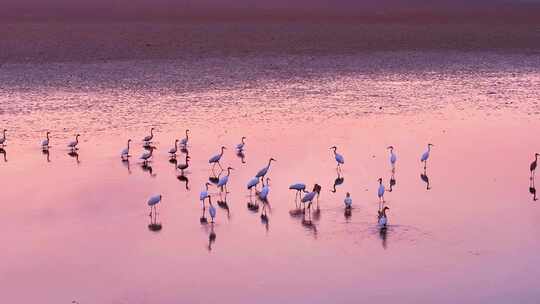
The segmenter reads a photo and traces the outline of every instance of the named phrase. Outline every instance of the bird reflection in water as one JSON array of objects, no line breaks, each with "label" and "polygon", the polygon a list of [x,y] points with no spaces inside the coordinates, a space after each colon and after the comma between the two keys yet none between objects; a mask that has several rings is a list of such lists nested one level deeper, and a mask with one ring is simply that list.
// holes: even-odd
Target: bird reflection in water
[{"label": "bird reflection in water", "polygon": [[260,218],[261,218],[261,222],[264,226],[267,232],[269,231],[269,219],[268,215],[267,210],[269,211],[270,210],[270,206],[267,200],[262,202],[263,205]]},{"label": "bird reflection in water", "polygon": [[122,161],[122,163],[126,168],[128,172],[128,174],[131,174],[130,163],[129,159],[128,159],[124,161]]},{"label": "bird reflection in water", "polygon": [[169,163],[170,163],[176,168],[178,162],[176,158],[169,158]]},{"label": "bird reflection in water", "polygon": [[314,237],[317,237],[317,233],[318,233],[317,227],[312,219],[311,209],[309,207],[306,213],[305,211],[302,215],[302,219],[301,223],[304,228],[309,231],[313,233]]},{"label": "bird reflection in water", "polygon": [[247,203],[247,208],[252,212],[258,212],[259,208],[259,205],[258,200],[253,201],[251,194],[249,197],[249,201]]},{"label": "bird reflection in water", "polygon": [[426,168],[424,168],[423,174],[422,172],[420,176],[422,181],[426,183],[426,190],[430,190],[431,189],[430,184],[429,177],[428,177]]},{"label": "bird reflection in water", "polygon": [[4,148],[0,148],[0,153],[3,157],[4,162],[7,162],[7,152]]},{"label": "bird reflection in water", "polygon": [[70,157],[75,158],[77,164],[80,164],[79,156],[78,152],[75,151],[77,150],[71,150],[68,154]]},{"label": "bird reflection in water", "polygon": [[212,250],[212,246],[215,242],[216,238],[216,234],[214,228],[214,224],[213,221],[210,225],[210,229],[208,237],[208,244],[207,248],[209,252],[210,251]]},{"label": "bird reflection in water", "polygon": [[333,186],[333,190],[332,188],[331,192],[335,193],[337,192],[336,187],[342,185],[344,181],[344,177],[342,176],[341,175],[341,171],[337,171],[337,175],[338,174],[335,180]]},{"label": "bird reflection in water", "polygon": [[150,219],[150,223],[148,226],[148,228],[150,231],[157,232],[161,230],[162,230],[162,226],[161,222],[158,222],[158,214],[160,213],[154,212],[153,212],[149,215]]},{"label": "bird reflection in water", "polygon": [[143,163],[141,166],[142,171],[144,172],[148,172],[151,177],[155,177],[158,175],[154,173],[153,170],[152,166],[148,163]]},{"label": "bird reflection in water", "polygon": [[191,190],[189,188],[189,180],[187,176],[185,176],[182,172],[180,176],[179,174],[177,177],[177,179],[180,181],[185,183],[185,187],[187,191]]},{"label": "bird reflection in water", "polygon": [[531,176],[530,178],[530,182],[529,191],[530,193],[533,197],[533,201],[536,201],[537,199],[536,195],[535,180],[535,176]]},{"label": "bird reflection in water", "polygon": [[218,206],[223,209],[227,211],[227,217],[230,218],[230,211],[229,206],[227,202],[227,193],[220,192],[219,194],[219,198],[217,201]]},{"label": "bird reflection in water", "polygon": [[391,176],[389,180],[389,187],[388,192],[392,192],[393,191],[393,187],[395,187],[396,183],[395,172],[395,168],[393,168],[391,172]]},{"label": "bird reflection in water", "polygon": [[209,178],[209,180],[212,184],[217,185],[219,182],[221,175],[224,171],[225,170],[220,170],[220,171],[218,175],[215,174],[214,170],[212,170],[212,174]]},{"label": "bird reflection in water", "polygon": [[247,163],[245,161],[245,154],[243,150],[238,150],[236,154],[237,157],[240,158],[242,164],[243,164]]},{"label": "bird reflection in water", "polygon": [[379,229],[379,236],[382,242],[382,246],[384,250],[385,249],[387,248],[387,239],[388,229],[386,226],[385,228]]},{"label": "bird reflection in water", "polygon": [[50,159],[50,154],[49,149],[42,149],[42,154],[45,155],[46,159],[47,162],[51,162]]}]

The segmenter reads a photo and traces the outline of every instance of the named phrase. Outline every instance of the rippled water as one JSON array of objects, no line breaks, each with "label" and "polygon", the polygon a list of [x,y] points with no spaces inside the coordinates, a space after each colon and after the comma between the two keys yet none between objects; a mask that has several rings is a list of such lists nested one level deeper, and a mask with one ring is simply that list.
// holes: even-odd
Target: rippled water
[{"label": "rippled water", "polygon": [[[75,300],[81,303],[178,303],[222,302],[231,303],[356,303],[363,300],[385,303],[509,303],[535,303],[540,295],[534,283],[539,275],[540,213],[529,191],[529,164],[540,147],[538,140],[540,77],[538,56],[485,53],[437,53],[392,52],[351,56],[298,56],[206,59],[194,62],[157,60],[96,63],[5,64],[0,70],[0,118],[8,130],[8,145],[0,159],[3,208],[0,217],[3,268],[0,283],[5,289],[3,297],[16,302],[61,303]],[[207,160],[223,145],[227,146],[223,164],[233,166],[227,198],[213,187],[214,200],[226,200],[230,210],[219,209],[215,225],[200,225],[199,192],[212,173]],[[246,207],[249,197],[244,185],[271,157],[278,159],[270,168],[271,188],[267,222]],[[306,218],[292,216],[294,193],[286,189],[290,183],[322,184],[320,211]],[[378,177],[382,177],[387,185],[391,174],[386,146],[395,145],[398,160],[393,191],[387,193],[390,227],[384,236],[376,227]],[[166,153],[185,128],[191,128],[190,156],[192,160],[186,180],[180,180]],[[137,157],[142,153],[141,140],[152,126],[157,127],[155,144],[158,148],[150,169],[142,167]],[[158,192],[164,196],[159,208],[160,232],[150,231],[147,199]],[[336,144],[346,160],[342,177],[336,175],[331,146]],[[65,146],[75,132],[82,135],[78,158],[70,156]],[[133,156],[128,166],[118,159],[128,137],[134,139]],[[426,173],[418,160],[428,142],[435,144]],[[52,147],[48,157],[38,148],[46,130],[52,130]],[[248,137],[244,163],[233,152],[242,135]],[[352,193],[354,208],[350,217],[345,216],[342,202],[347,191]],[[345,179],[332,192],[337,177]],[[216,240],[208,241],[213,230]]]}]

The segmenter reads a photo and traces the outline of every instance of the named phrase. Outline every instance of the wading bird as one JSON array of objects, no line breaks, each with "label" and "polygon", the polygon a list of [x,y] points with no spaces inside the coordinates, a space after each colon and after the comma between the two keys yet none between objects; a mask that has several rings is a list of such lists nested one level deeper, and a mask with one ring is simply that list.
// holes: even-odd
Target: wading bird
[{"label": "wading bird", "polygon": [[150,131],[150,135],[144,137],[143,140],[143,141],[145,145],[149,145],[154,136],[153,133],[154,128],[152,127]]},{"label": "wading bird", "polygon": [[156,211],[157,213],[156,207],[158,203],[162,200],[162,195],[156,195],[151,197],[150,197],[147,203],[150,208],[150,212],[149,216],[152,216],[153,211],[155,215]]},{"label": "wading bird", "polygon": [[258,185],[259,181],[260,180],[256,177],[253,177],[247,184],[247,188],[250,192],[250,199],[252,195],[252,189],[257,187],[256,186]]},{"label": "wading bird", "polygon": [[385,187],[384,187],[382,178],[379,178],[378,180],[379,184],[378,193],[379,203],[384,203],[385,201],[384,199]]},{"label": "wading bird", "polygon": [[256,177],[261,179],[262,184],[264,185],[264,178],[266,175],[270,167],[272,161],[277,161],[273,158],[270,158],[266,167],[262,168],[256,175]]},{"label": "wading bird", "polygon": [[236,149],[239,151],[243,151],[245,145],[245,141],[246,137],[242,137],[241,142],[241,143],[236,146]]},{"label": "wading bird", "polygon": [[538,156],[540,156],[540,154],[539,153],[535,153],[535,159],[530,165],[531,179],[534,176],[535,172],[535,171],[537,167]]},{"label": "wading bird", "polygon": [[223,146],[222,145],[220,154],[218,154],[210,158],[209,161],[210,164],[213,164],[212,168],[213,170],[216,164],[217,163],[222,170],[224,170],[223,169],[220,164],[220,160],[223,155],[224,151],[227,148]]},{"label": "wading bird", "polygon": [[205,200],[209,197],[208,190],[208,189],[211,184],[207,182],[206,184],[205,182],[205,189],[200,192],[200,200],[202,204],[202,207],[205,208]]},{"label": "wading bird", "polygon": [[219,179],[217,186],[218,187],[222,190],[221,191],[225,190],[225,192],[228,192],[227,187],[228,180],[230,175],[230,171],[235,169],[231,167],[228,167],[227,170],[227,175],[224,176]]},{"label": "wading bird", "polygon": [[435,146],[430,143],[428,143],[428,146],[427,151],[422,154],[421,158],[421,162],[425,163],[424,164],[424,168],[428,167],[427,166],[427,160],[429,159],[431,147]]},{"label": "wading bird", "polygon": [[214,220],[216,216],[216,209],[213,205],[211,200],[211,196],[208,196],[209,202],[209,213],[211,217],[211,223],[214,223]]},{"label": "wading bird", "polygon": [[270,178],[266,178],[266,185],[264,185],[261,191],[260,191],[258,195],[260,200],[264,202],[268,201],[267,200],[268,195],[270,190],[269,185]]},{"label": "wading bird", "polygon": [[49,136],[50,132],[48,130],[46,133],[46,139],[42,141],[41,148],[42,146],[42,150],[46,150],[49,149],[49,143],[50,141]]},{"label": "wading bird", "polygon": [[296,202],[298,197],[301,197],[303,191],[305,191],[306,187],[307,186],[303,183],[296,183],[289,186],[290,191],[291,190],[295,190],[296,191],[295,196],[295,202]]},{"label": "wading bird", "polygon": [[390,150],[390,162],[393,170],[394,168],[395,170],[395,164],[397,160],[397,157],[395,153],[394,152],[394,148],[393,146],[389,146],[386,148]]},{"label": "wading bird", "polygon": [[380,229],[386,229],[387,227],[388,219],[385,211],[390,209],[389,207],[385,207],[380,211],[378,211],[378,224]]},{"label": "wading bird", "polygon": [[190,133],[189,129],[186,129],[185,134],[185,138],[183,138],[180,142],[183,147],[186,147],[188,143],[189,139],[189,131]]},{"label": "wading bird", "polygon": [[171,148],[168,153],[169,153],[171,158],[176,158],[176,154],[178,150],[178,144],[179,140],[177,138],[174,143],[174,147]]},{"label": "wading bird", "polygon": [[145,165],[149,162],[153,155],[153,150],[158,148],[152,147],[151,146],[148,152],[144,152],[141,156],[140,159],[143,160],[143,164]]},{"label": "wading bird", "polygon": [[337,148],[338,147],[334,146],[330,148],[332,150],[333,148],[334,152],[335,159],[337,163],[337,170],[340,171],[341,171],[341,165],[345,164],[344,163],[344,157],[340,154],[337,153]]},{"label": "wading bird", "polygon": [[66,146],[72,150],[78,150],[78,148],[77,147],[79,142],[78,139],[80,136],[80,134],[76,134],[75,139],[76,140],[71,142]]},{"label": "wading bird", "polygon": [[130,145],[131,139],[128,139],[127,143],[127,147],[121,151],[121,160],[124,161],[128,161],[130,156],[129,153],[130,149]]},{"label": "wading bird", "polygon": [[347,209],[351,209],[352,207],[352,199],[349,192],[346,193],[346,198],[344,200],[345,208]]},{"label": "wading bird", "polygon": [[184,170],[185,170],[189,167],[189,163],[190,157],[189,155],[186,155],[185,159],[185,163],[182,164],[182,163],[177,166],[178,169],[181,170],[181,171],[182,176],[184,174]]}]

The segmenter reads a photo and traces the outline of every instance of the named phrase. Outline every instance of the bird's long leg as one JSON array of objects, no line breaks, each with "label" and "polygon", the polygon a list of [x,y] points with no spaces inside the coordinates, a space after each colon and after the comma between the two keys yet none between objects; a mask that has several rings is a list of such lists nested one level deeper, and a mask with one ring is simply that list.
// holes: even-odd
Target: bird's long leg
[{"label": "bird's long leg", "polygon": [[223,171],[223,169],[219,161],[217,163],[222,171]]}]

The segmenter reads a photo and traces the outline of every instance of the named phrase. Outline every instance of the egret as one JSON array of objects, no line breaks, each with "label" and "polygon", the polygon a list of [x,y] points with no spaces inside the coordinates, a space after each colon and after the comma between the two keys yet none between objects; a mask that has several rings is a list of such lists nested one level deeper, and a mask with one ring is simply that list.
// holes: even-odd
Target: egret
[{"label": "egret", "polygon": [[128,161],[128,158],[131,156],[129,155],[130,145],[131,139],[128,139],[127,143],[127,147],[121,151],[121,160],[124,161]]},{"label": "egret", "polygon": [[223,169],[220,164],[220,160],[223,155],[224,151],[227,148],[223,146],[221,148],[221,153],[214,156],[209,159],[209,163],[212,164],[213,164],[212,169],[214,169],[216,163],[218,164],[221,169]]},{"label": "egret", "polygon": [[150,212],[149,216],[153,216],[152,215],[153,210],[155,215],[156,210],[156,206],[162,199],[162,195],[156,195],[151,197],[150,197],[147,203],[150,208]]},{"label": "egret", "polygon": [[236,146],[236,149],[239,151],[243,151],[243,149],[245,145],[245,141],[246,137],[242,137],[241,139],[241,143]]},{"label": "egret", "polygon": [[208,188],[211,184],[207,182],[206,184],[205,182],[205,189],[200,192],[200,200],[202,203],[204,209],[205,203],[204,205],[206,198],[210,197],[209,196],[208,192]]},{"label": "egret", "polygon": [[386,148],[390,150],[390,162],[392,166],[392,169],[395,169],[395,164],[397,160],[397,157],[395,153],[394,152],[394,148],[393,146],[389,146]]},{"label": "egret", "polygon": [[391,209],[389,207],[385,207],[382,209],[383,210],[378,212],[378,224],[381,230],[382,229],[386,229],[388,221],[386,213],[386,209],[387,210]]},{"label": "egret", "polygon": [[77,146],[79,142],[78,139],[80,136],[80,134],[76,134],[75,139],[75,141],[70,142],[68,145],[69,148],[71,148],[71,150],[77,150]]},{"label": "egret", "polygon": [[267,178],[266,181],[266,185],[264,185],[262,189],[259,193],[259,199],[261,199],[261,201],[267,201],[267,197],[269,193],[270,190],[269,185],[270,178]]},{"label": "egret", "polygon": [[266,167],[262,168],[256,175],[256,177],[261,179],[262,184],[264,184],[264,180],[263,180],[269,169],[272,161],[277,161],[273,158],[270,158]]},{"label": "egret", "polygon": [[379,184],[378,193],[379,203],[384,203],[385,201],[384,199],[385,187],[384,187],[382,178],[379,178],[378,180]]},{"label": "egret", "polygon": [[227,185],[231,170],[234,170],[234,168],[228,167],[227,170],[228,174],[220,178],[217,184],[217,187],[221,188],[221,190],[225,189],[226,193],[227,191]]},{"label": "egret", "polygon": [[4,129],[3,132],[3,136],[4,137],[0,138],[0,146],[3,147],[4,147],[7,141],[6,136],[7,129]]},{"label": "egret", "polygon": [[302,192],[305,190],[306,186],[304,183],[296,183],[289,186],[290,191],[291,190],[295,190],[296,191],[295,198],[295,203],[299,196],[301,197]]},{"label": "egret", "polygon": [[181,170],[181,174],[183,175],[184,174],[184,170],[188,168],[189,167],[189,163],[190,157],[189,155],[186,155],[185,162],[183,165],[182,163],[177,166],[178,169]]},{"label": "egret", "polygon": [[146,136],[143,138],[143,142],[145,142],[145,144],[150,144],[151,140],[152,140],[154,135],[153,136],[153,132],[154,128],[152,127],[150,131],[150,135]]},{"label": "egret", "polygon": [[183,138],[180,142],[183,147],[186,147],[188,143],[189,137],[189,129],[186,129],[185,133],[185,135],[186,133],[185,138]]},{"label": "egret", "polygon": [[344,157],[340,154],[337,153],[337,148],[336,146],[332,146],[334,147],[329,148],[334,150],[335,159],[337,163],[337,170],[341,170],[341,165],[345,164],[344,163]]},{"label": "egret", "polygon": [[259,181],[260,180],[256,177],[252,178],[247,184],[247,189],[250,190],[250,198],[252,195],[252,189],[257,187],[256,186],[258,185]]},{"label": "egret", "polygon": [[172,158],[176,158],[176,153],[178,149],[177,145],[179,141],[177,138],[174,143],[174,147],[169,150],[170,157]]},{"label": "egret", "polygon": [[153,155],[153,150],[158,148],[151,147],[148,152],[144,152],[141,156],[140,159],[143,160],[143,163],[145,166],[152,157]]},{"label": "egret", "polygon": [[540,156],[540,154],[539,153],[535,153],[535,159],[530,165],[531,179],[534,176],[537,165],[538,156]]},{"label": "egret", "polygon": [[214,223],[214,221],[216,214],[216,210],[212,203],[211,198],[211,196],[208,196],[209,202],[209,213],[211,217],[211,223]]},{"label": "egret", "polygon": [[41,146],[43,150],[45,150],[49,149],[49,141],[50,143],[49,136],[50,132],[48,130],[46,133],[46,139],[42,141],[42,142]]},{"label": "egret", "polygon": [[430,149],[435,145],[433,145],[430,143],[428,143],[428,147],[426,152],[423,153],[421,157],[421,162],[424,162],[424,167],[425,169],[427,165],[427,161],[430,155]]},{"label": "egret", "polygon": [[351,209],[352,207],[352,199],[349,192],[346,193],[346,198],[344,200],[345,208],[347,209]]}]

